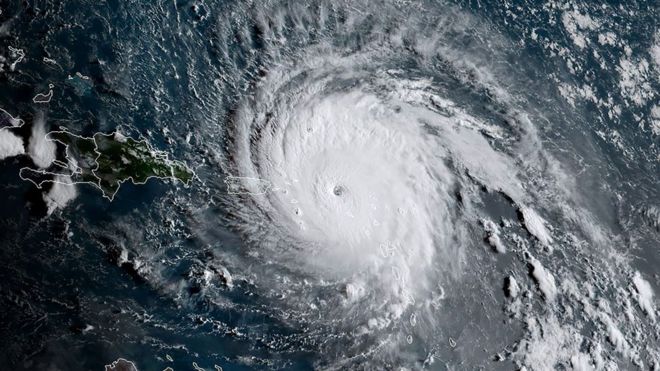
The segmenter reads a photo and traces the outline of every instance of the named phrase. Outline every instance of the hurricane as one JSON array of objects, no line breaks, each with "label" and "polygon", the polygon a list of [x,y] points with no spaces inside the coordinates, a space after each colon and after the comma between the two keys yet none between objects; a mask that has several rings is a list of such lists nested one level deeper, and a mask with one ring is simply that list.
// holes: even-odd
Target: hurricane
[{"label": "hurricane", "polygon": [[[374,2],[296,4],[285,2],[253,7],[232,36],[240,43],[259,48],[261,57],[247,60],[255,66],[246,90],[227,113],[226,143],[217,151],[228,191],[222,201],[231,212],[225,220],[244,237],[249,250],[236,265],[258,264],[254,278],[281,320],[309,330],[298,339],[323,353],[317,365],[339,369],[359,365],[386,368],[401,364],[432,368],[452,357],[462,332],[470,347],[492,347],[511,336],[487,321],[488,304],[478,298],[494,299],[492,291],[505,284],[513,318],[522,316],[512,307],[533,305],[517,297],[516,276],[529,272],[550,317],[528,327],[551,327],[563,318],[556,298],[559,285],[550,269],[561,259],[562,271],[577,281],[583,273],[580,262],[553,257],[554,249],[575,238],[590,242],[594,248],[571,253],[606,268],[607,234],[589,208],[589,197],[573,179],[574,163],[563,163],[546,136],[559,124],[563,129],[581,126],[560,100],[543,90],[543,81],[529,81],[530,71],[518,60],[514,41],[451,5]],[[590,349],[577,341],[569,362],[579,365]],[[523,236],[505,244],[500,230],[521,230]],[[490,355],[475,353],[459,355],[479,363]],[[612,277],[600,270],[592,279],[611,283]],[[514,348],[497,352],[501,356],[526,354]],[[489,333],[488,337],[475,340],[473,332]],[[558,226],[547,222],[545,218],[559,218]],[[483,257],[484,246],[495,258]],[[596,336],[594,345],[608,340]],[[233,81],[221,81],[220,86],[231,86]],[[502,273],[502,266],[517,274]],[[476,304],[482,308],[459,309]]]},{"label": "hurricane", "polygon": [[[66,224],[70,240],[86,236],[143,290],[156,293],[158,308],[121,285],[123,294],[137,296],[119,312],[140,323],[139,335],[124,335],[143,350],[128,354],[137,367],[156,364],[143,355],[156,348],[165,367],[181,358],[192,365],[227,369],[412,370],[512,369],[527,370],[585,370],[658,369],[660,360],[656,299],[659,229],[658,159],[660,63],[657,6],[638,4],[634,11],[621,6],[558,2],[490,5],[472,2],[386,0],[312,1],[269,0],[237,2],[200,1],[155,5],[137,19],[134,31],[151,36],[121,43],[123,69],[107,67],[120,62],[100,60],[105,89],[119,96],[141,97],[111,107],[138,113],[144,106],[149,115],[120,123],[114,138],[140,133],[188,163],[195,173],[191,183],[177,184],[142,215],[124,189],[117,191],[116,221]],[[651,20],[645,41],[624,43],[623,29],[640,19]],[[63,208],[53,190],[47,214]],[[140,128],[140,119],[163,124],[158,130]],[[81,187],[63,201],[86,197]],[[114,335],[99,335],[99,341],[115,342]],[[119,114],[96,115],[118,121]],[[40,115],[42,133],[48,116]]]}]

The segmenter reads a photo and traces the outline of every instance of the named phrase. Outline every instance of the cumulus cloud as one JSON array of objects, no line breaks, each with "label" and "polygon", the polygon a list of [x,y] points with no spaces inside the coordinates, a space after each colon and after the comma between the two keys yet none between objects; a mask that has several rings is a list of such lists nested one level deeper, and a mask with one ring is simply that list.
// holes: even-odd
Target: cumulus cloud
[{"label": "cumulus cloud", "polygon": [[56,144],[52,141],[46,139],[45,119],[43,113],[38,113],[32,128],[32,133],[29,141],[28,152],[32,160],[38,167],[43,169],[49,167],[55,159],[56,153]]},{"label": "cumulus cloud", "polygon": [[655,313],[654,298],[653,300],[654,293],[652,287],[649,282],[644,279],[639,272],[635,272],[633,279],[633,283],[637,292],[637,299],[642,310],[655,322]]},{"label": "cumulus cloud", "polygon": [[47,206],[47,212],[50,216],[57,208],[63,208],[72,200],[76,198],[77,194],[75,183],[73,183],[70,177],[60,175],[55,177],[53,185],[49,192],[43,195],[43,198]]},{"label": "cumulus cloud", "polygon": [[20,155],[25,153],[25,151],[22,139],[14,134],[7,130],[0,130],[0,160],[10,157]]},{"label": "cumulus cloud", "polygon": [[532,266],[532,275],[544,297],[546,301],[553,302],[558,292],[554,277],[536,258],[530,258],[530,263]]},{"label": "cumulus cloud", "polygon": [[540,217],[536,211],[528,207],[522,207],[521,211],[525,228],[543,244],[547,246],[553,241],[552,238],[545,225],[546,223],[544,219]]}]

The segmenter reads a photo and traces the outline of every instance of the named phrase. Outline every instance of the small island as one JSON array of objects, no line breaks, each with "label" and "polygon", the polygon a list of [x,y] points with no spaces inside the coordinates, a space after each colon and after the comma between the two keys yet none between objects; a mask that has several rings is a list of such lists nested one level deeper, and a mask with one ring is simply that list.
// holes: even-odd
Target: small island
[{"label": "small island", "polygon": [[90,137],[79,136],[66,130],[48,132],[46,139],[64,145],[65,161],[54,161],[52,168],[47,170],[27,168],[21,169],[21,177],[34,183],[40,188],[44,183],[53,182],[57,176],[65,175],[71,178],[71,184],[89,184],[97,186],[106,198],[113,200],[122,183],[129,180],[136,184],[145,184],[150,178],[169,179],[179,181],[187,185],[191,182],[195,175],[193,171],[183,163],[179,161],[171,160],[166,152],[154,149],[146,140],[138,140],[126,137],[118,132],[110,134],[97,133]]}]

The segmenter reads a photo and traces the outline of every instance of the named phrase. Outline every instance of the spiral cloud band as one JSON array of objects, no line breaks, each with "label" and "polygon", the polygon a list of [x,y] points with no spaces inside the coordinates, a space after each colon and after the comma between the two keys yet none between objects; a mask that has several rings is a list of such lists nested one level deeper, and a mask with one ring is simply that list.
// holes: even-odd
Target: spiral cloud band
[{"label": "spiral cloud band", "polygon": [[[585,279],[589,286],[622,285],[630,271],[627,265],[609,264],[606,257],[618,254],[608,245],[609,225],[600,222],[573,178],[571,165],[562,163],[548,138],[557,122],[570,131],[577,126],[556,95],[539,88],[525,76],[535,73],[509,61],[517,58],[513,42],[452,7],[431,8],[384,3],[356,3],[350,6],[321,3],[304,8],[288,3],[253,9],[247,25],[237,26],[242,44],[259,46],[267,58],[246,60],[255,67],[227,115],[226,143],[219,150],[225,185],[224,203],[231,211],[226,221],[243,236],[248,250],[226,259],[232,270],[248,265],[255,270],[247,279],[269,301],[270,313],[294,328],[305,328],[295,339],[328,357],[317,364],[329,368],[367,364],[371,367],[413,364],[425,367],[452,356],[476,366],[493,356],[474,354],[470,349],[496,349],[514,333],[526,333],[513,349],[492,351],[521,365],[531,365],[554,340],[565,349],[547,364],[570,364],[572,357],[596,365],[608,337],[607,330],[588,338],[563,318],[563,303],[584,303],[586,293],[574,293],[578,281]],[[613,311],[608,309],[586,311],[580,323],[616,329]],[[491,308],[503,305],[508,316],[522,321],[508,323],[504,330],[491,318],[503,314]],[[581,259],[601,267],[579,279]],[[641,355],[621,347],[622,357],[634,363]],[[236,88],[241,82],[226,80],[220,86]],[[589,248],[581,251],[572,250],[578,240]],[[575,259],[560,256],[570,249]],[[542,304],[538,312],[526,310]]]},{"label": "spiral cloud band", "polygon": [[416,323],[419,309],[425,313],[420,319],[434,323],[433,314],[444,294],[443,281],[460,275],[466,246],[471,240],[465,225],[479,220],[472,211],[471,194],[481,187],[503,192],[515,199],[524,199],[524,194],[516,177],[517,169],[513,157],[493,148],[490,141],[507,142],[507,129],[472,116],[450,99],[446,92],[435,88],[434,77],[417,76],[407,77],[405,71],[385,68],[392,62],[389,52],[370,50],[344,55],[327,45],[311,46],[304,54],[271,69],[256,85],[254,96],[240,103],[233,117],[233,141],[231,145],[231,178],[226,184],[241,191],[231,193],[241,196],[237,202],[245,205],[241,224],[262,247],[271,249],[270,258],[304,273],[336,284],[342,297],[341,309],[332,309],[339,318],[358,307],[362,318],[352,336],[395,327],[397,322]]}]

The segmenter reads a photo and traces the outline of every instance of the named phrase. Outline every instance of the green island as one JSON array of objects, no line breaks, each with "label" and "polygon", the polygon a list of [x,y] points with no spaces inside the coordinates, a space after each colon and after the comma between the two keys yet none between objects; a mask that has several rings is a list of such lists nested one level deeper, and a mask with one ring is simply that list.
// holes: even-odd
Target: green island
[{"label": "green island", "polygon": [[[180,181],[185,184],[189,184],[194,176],[194,172],[180,161],[170,160],[166,152],[154,149],[146,140],[137,140],[123,136],[117,132],[112,134],[97,133],[90,137],[80,136],[64,130],[50,132],[46,135],[46,139],[63,144],[65,148],[67,163],[56,161],[55,165],[70,170],[71,183],[84,183],[96,185],[102,192],[104,196],[112,200],[122,184],[130,179],[134,184],[143,184],[151,178],[170,179]],[[33,176],[38,175],[54,174],[52,172],[30,169]]]}]

